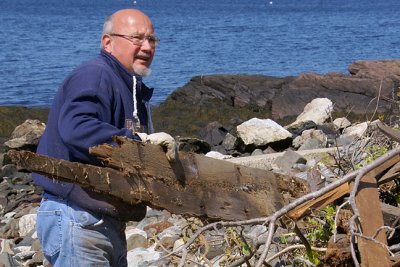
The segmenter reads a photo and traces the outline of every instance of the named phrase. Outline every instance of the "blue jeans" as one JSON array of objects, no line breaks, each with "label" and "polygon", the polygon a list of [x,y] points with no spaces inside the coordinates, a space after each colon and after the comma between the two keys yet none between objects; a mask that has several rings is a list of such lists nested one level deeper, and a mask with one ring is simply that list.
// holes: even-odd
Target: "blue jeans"
[{"label": "blue jeans", "polygon": [[127,267],[127,251],[125,231],[125,223],[105,215],[97,215],[82,209],[63,199],[50,194],[44,193],[40,207],[37,214],[37,232],[45,258],[51,263],[53,267],[63,267],[110,266]]}]

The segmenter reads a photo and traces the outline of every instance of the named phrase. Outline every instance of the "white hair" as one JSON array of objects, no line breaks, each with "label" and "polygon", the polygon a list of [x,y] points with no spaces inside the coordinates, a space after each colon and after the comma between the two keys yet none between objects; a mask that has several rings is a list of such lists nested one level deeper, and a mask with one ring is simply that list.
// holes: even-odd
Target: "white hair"
[{"label": "white hair", "polygon": [[113,22],[112,20],[113,16],[111,15],[112,16],[108,16],[105,20],[104,24],[103,25],[103,30],[102,35],[107,34],[109,34],[113,32]]},{"label": "white hair", "polygon": [[111,34],[113,31],[113,23],[112,18],[113,16],[111,15],[106,18],[104,23],[103,25],[103,29],[100,42],[100,48],[103,48],[102,39],[102,37],[106,34]]}]

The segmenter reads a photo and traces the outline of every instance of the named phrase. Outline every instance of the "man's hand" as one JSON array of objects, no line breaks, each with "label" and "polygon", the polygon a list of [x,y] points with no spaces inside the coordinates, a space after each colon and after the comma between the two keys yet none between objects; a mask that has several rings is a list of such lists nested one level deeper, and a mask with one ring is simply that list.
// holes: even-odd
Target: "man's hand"
[{"label": "man's hand", "polygon": [[161,132],[155,133],[148,135],[147,134],[138,132],[139,133],[135,133],[140,137],[143,142],[152,144],[159,145],[166,151],[166,156],[168,161],[171,162],[175,162],[178,158],[178,147],[173,137],[165,132]]}]

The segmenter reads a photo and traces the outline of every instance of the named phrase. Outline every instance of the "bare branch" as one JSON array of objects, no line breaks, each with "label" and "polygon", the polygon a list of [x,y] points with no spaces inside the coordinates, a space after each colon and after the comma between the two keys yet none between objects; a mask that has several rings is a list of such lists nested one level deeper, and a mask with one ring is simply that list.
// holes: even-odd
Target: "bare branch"
[{"label": "bare branch", "polygon": [[[305,248],[305,246],[301,244],[296,244],[298,245],[293,245],[285,248],[272,256],[265,260],[267,263],[278,257],[287,252],[296,249],[301,249]],[[322,252],[324,252],[328,249],[324,248],[320,248],[311,246],[311,249],[315,251]]]},{"label": "bare branch", "polygon": [[333,236],[334,240],[334,243],[336,243],[337,227],[337,224],[338,218],[340,211],[345,205],[349,204],[349,201],[346,201],[340,205],[337,209],[335,216],[334,223],[334,232]]}]

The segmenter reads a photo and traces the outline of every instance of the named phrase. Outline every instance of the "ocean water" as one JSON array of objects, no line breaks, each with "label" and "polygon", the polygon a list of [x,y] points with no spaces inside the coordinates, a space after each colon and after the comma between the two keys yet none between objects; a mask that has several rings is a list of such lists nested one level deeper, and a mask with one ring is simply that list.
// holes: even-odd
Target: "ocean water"
[{"label": "ocean water", "polygon": [[206,0],[120,0],[0,0],[0,33],[3,39],[0,48],[0,105],[49,106],[59,85],[72,69],[81,63],[96,56],[99,52],[101,31],[104,18],[119,9],[133,7],[140,9],[151,17],[161,42],[157,49],[152,68],[152,75],[144,80],[148,85],[156,89],[152,104],[161,103],[173,90],[186,84],[195,75],[244,73],[249,74],[260,74],[279,77],[312,72],[323,74],[330,72],[347,73],[347,66],[356,60],[400,59],[400,0],[274,0],[270,1]]}]

